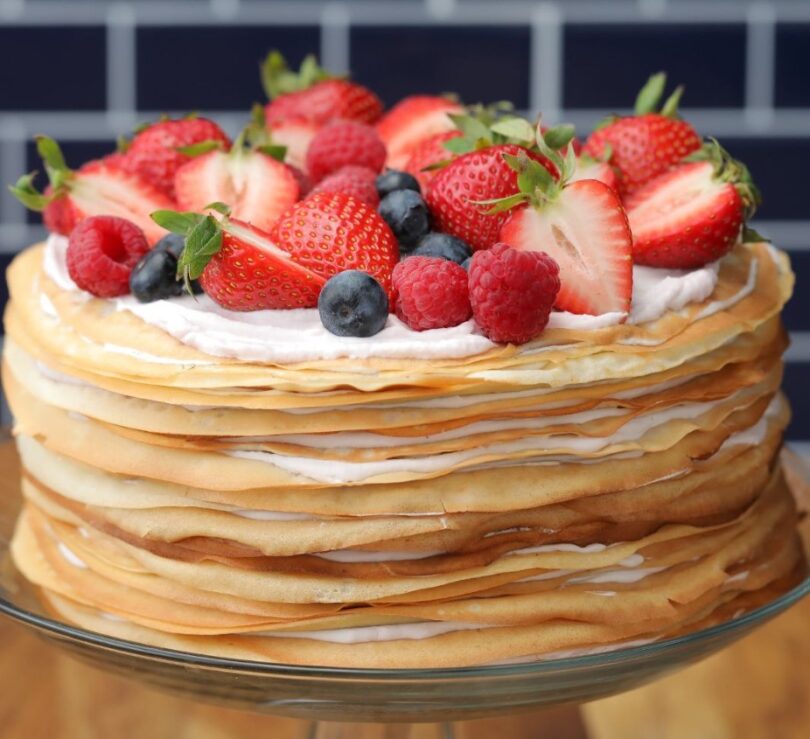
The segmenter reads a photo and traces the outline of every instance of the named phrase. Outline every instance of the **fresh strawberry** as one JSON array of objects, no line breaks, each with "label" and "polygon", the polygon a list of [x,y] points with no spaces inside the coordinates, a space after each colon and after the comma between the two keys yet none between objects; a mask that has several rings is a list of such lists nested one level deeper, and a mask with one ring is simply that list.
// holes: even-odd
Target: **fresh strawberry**
[{"label": "fresh strawberry", "polygon": [[663,72],[652,76],[637,98],[635,108],[635,115],[611,120],[593,132],[586,141],[584,152],[599,161],[609,155],[609,161],[617,170],[622,195],[642,186],[700,147],[700,139],[691,125],[677,117],[677,108],[683,88],[677,88],[658,113],[656,109],[665,87],[666,77]]},{"label": "fresh strawberry", "polygon": [[619,192],[618,179],[613,169],[609,164],[592,159],[586,156],[581,156],[577,161],[576,168],[572,176],[570,181],[577,181],[587,179],[599,180],[618,193]]},{"label": "fresh strawberry", "polygon": [[282,55],[277,51],[271,51],[262,66],[262,81],[266,92],[271,101],[265,108],[266,119],[269,125],[281,120],[306,119],[317,124],[323,124],[334,119],[352,120],[372,124],[379,118],[382,112],[382,103],[376,95],[365,87],[345,79],[333,77],[318,66],[315,57],[311,55],[305,58],[297,74],[290,71]]},{"label": "fresh strawberry", "polygon": [[322,127],[313,139],[307,152],[306,163],[306,171],[313,182],[317,183],[326,176],[346,166],[362,166],[379,173],[384,166],[386,155],[385,147],[373,127],[352,121],[334,121]]},{"label": "fresh strawberry", "polygon": [[730,250],[743,233],[744,220],[752,215],[759,202],[759,194],[746,167],[732,158],[714,141],[689,158],[696,160],[676,166],[633,193],[627,199],[628,216],[634,239],[633,255],[637,263],[657,267],[692,269],[718,259]]},{"label": "fresh strawberry", "polygon": [[312,140],[322,124],[314,122],[305,118],[289,118],[267,122],[267,129],[275,143],[286,146],[287,150],[285,158],[286,163],[303,171],[306,171],[306,154]]},{"label": "fresh strawberry", "polygon": [[176,171],[192,157],[180,150],[209,142],[215,142],[225,149],[229,148],[230,140],[217,124],[205,118],[191,117],[179,120],[163,120],[149,126],[136,134],[134,138],[120,158],[120,166],[127,171],[138,175],[163,191],[170,197],[174,197],[174,179]]},{"label": "fresh strawberry", "polygon": [[49,200],[42,211],[43,223],[49,232],[69,236],[81,218],[75,209],[72,201],[65,193],[55,198],[52,185],[48,185],[44,191],[44,197]]},{"label": "fresh strawberry", "polygon": [[296,262],[327,279],[340,271],[354,269],[366,272],[374,277],[391,294],[391,275],[399,257],[397,242],[389,227],[372,207],[346,194],[322,192],[312,195],[292,206],[282,215],[272,233],[273,240],[287,251]]},{"label": "fresh strawberry", "polygon": [[450,161],[455,155],[443,146],[445,141],[462,136],[461,131],[456,129],[435,134],[419,142],[410,150],[410,154],[402,169],[413,175],[418,181],[424,193],[427,189],[428,183],[437,175],[438,169],[426,169],[441,162]]},{"label": "fresh strawberry", "polygon": [[339,192],[353,197],[375,208],[379,205],[380,199],[376,185],[377,173],[367,167],[355,166],[346,166],[327,176],[312,190],[312,194],[320,192]]},{"label": "fresh strawberry", "polygon": [[320,291],[326,282],[323,278],[292,260],[291,255],[274,241],[267,233],[247,223],[230,218],[227,206],[217,202],[213,208],[224,216],[219,220],[209,215],[162,210],[153,214],[155,220],[174,232],[185,236],[185,246],[178,262],[178,269],[190,290],[192,280],[199,279],[201,287],[215,302],[227,309],[237,311],[252,311],[268,309],[312,308],[316,306]]},{"label": "fresh strawberry", "polygon": [[464,109],[459,103],[443,97],[415,95],[404,98],[386,113],[376,125],[377,131],[385,145],[388,152],[386,166],[395,169],[402,169],[417,146],[434,135],[456,129],[448,113],[461,113]]},{"label": "fresh strawberry", "polygon": [[600,314],[611,312],[628,313],[632,292],[632,237],[625,212],[617,193],[601,181],[590,179],[571,181],[576,165],[574,150],[570,147],[565,158],[561,157],[562,145],[553,149],[546,144],[544,136],[538,132],[538,148],[560,174],[559,179],[551,176],[546,168],[523,153],[517,157],[507,157],[508,164],[519,173],[520,192],[496,204],[495,209],[514,209],[501,229],[499,240],[519,250],[545,252],[559,264],[561,287],[555,304],[558,309],[578,313]]},{"label": "fresh strawberry", "polygon": [[247,148],[241,135],[228,153],[216,149],[200,155],[183,165],[176,173],[175,186],[178,206],[185,211],[201,211],[211,202],[224,202],[229,206],[234,219],[252,224],[256,228],[269,231],[287,207],[298,200],[300,191],[296,177],[291,168],[280,162],[260,147]]},{"label": "fresh strawberry", "polygon": [[26,206],[36,211],[50,210],[45,216],[46,223],[64,232],[70,224],[74,225],[86,217],[101,215],[117,216],[130,221],[142,229],[150,243],[158,241],[166,232],[150,219],[149,214],[156,210],[174,207],[174,202],[164,193],[138,176],[127,172],[102,160],[91,162],[74,171],[68,168],[58,144],[49,138],[40,135],[37,139],[38,151],[44,162],[51,188],[49,194],[40,194],[33,186],[34,173],[22,176],[10,190]]},{"label": "fresh strawberry", "polygon": [[488,248],[497,241],[500,230],[508,216],[506,212],[489,213],[479,202],[506,198],[518,193],[517,174],[504,158],[504,155],[516,156],[522,152],[531,157],[525,148],[512,144],[503,144],[489,147],[461,155],[445,167],[430,181],[425,195],[425,199],[433,217],[435,229],[450,234],[464,240],[475,250]]}]

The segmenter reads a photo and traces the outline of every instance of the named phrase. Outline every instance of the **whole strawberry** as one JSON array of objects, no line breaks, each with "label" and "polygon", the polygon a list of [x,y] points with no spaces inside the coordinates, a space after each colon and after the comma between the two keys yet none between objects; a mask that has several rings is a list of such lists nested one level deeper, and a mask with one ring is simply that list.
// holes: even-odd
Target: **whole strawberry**
[{"label": "whole strawberry", "polygon": [[601,160],[609,155],[609,162],[617,171],[621,193],[628,193],[642,186],[699,148],[701,144],[700,138],[691,125],[677,117],[677,108],[683,89],[679,86],[665,103],[660,112],[656,110],[666,84],[666,74],[660,73],[651,77],[637,97],[634,116],[615,118],[593,132],[587,140],[583,150],[591,157]]},{"label": "whole strawberry", "polygon": [[520,152],[529,153],[525,148],[512,144],[501,144],[463,154],[444,167],[428,185],[425,198],[434,220],[434,228],[457,237],[468,243],[474,250],[486,249],[496,243],[501,227],[508,217],[508,212],[491,213],[483,201],[507,198],[518,192],[517,174],[504,159],[504,155],[517,156]]},{"label": "whole strawberry", "polygon": [[342,168],[324,178],[319,184],[312,189],[312,194],[320,192],[333,192],[342,193],[353,197],[372,207],[376,208],[380,201],[380,197],[377,190],[376,183],[377,173],[366,167],[351,165]]},{"label": "whole strawberry", "polygon": [[190,155],[179,150],[183,148],[208,144],[226,149],[230,146],[230,139],[215,122],[204,118],[192,117],[178,120],[164,120],[153,124],[137,133],[118,163],[124,170],[138,175],[158,188],[169,196],[174,198],[174,181],[176,170],[191,159]]},{"label": "whole strawberry", "polygon": [[335,121],[322,127],[311,141],[306,158],[307,173],[313,182],[317,183],[328,175],[346,166],[361,166],[372,170],[376,173],[380,172],[384,166],[386,155],[385,147],[373,127],[360,123],[349,121]]},{"label": "whole strawberry", "polygon": [[559,269],[555,261],[542,251],[521,251],[512,248],[507,244],[499,243],[487,250],[477,252],[473,255],[469,270],[469,291],[473,314],[476,322],[486,336],[495,342],[521,344],[536,338],[545,328],[560,288]]},{"label": "whole strawberry", "polygon": [[630,195],[626,203],[629,222],[634,237],[633,258],[636,263],[656,267],[680,269],[693,269],[718,259],[728,252],[739,239],[760,241],[761,237],[744,229],[745,220],[751,217],[761,199],[746,166],[734,159],[713,139],[700,150],[689,157],[690,161],[676,166]]},{"label": "whole strawberry", "polygon": [[290,207],[279,219],[272,233],[273,240],[290,255],[294,261],[323,278],[327,279],[344,270],[359,270],[372,275],[390,295],[392,272],[399,258],[397,241],[387,224],[373,208],[345,193],[320,192],[312,195]]},{"label": "whole strawberry", "polygon": [[270,51],[262,66],[262,80],[265,91],[271,100],[265,107],[266,120],[269,126],[280,120],[304,119],[316,124],[322,124],[335,119],[351,120],[372,124],[380,117],[383,107],[378,97],[365,87],[346,79],[334,77],[318,66],[316,58],[311,55],[304,58],[298,73],[290,71],[284,58],[278,51]]},{"label": "whole strawberry", "polygon": [[413,256],[405,259],[396,266],[393,273],[396,315],[411,328],[418,331],[455,326],[469,319],[472,313],[469,296],[467,272],[459,264],[440,258]]}]

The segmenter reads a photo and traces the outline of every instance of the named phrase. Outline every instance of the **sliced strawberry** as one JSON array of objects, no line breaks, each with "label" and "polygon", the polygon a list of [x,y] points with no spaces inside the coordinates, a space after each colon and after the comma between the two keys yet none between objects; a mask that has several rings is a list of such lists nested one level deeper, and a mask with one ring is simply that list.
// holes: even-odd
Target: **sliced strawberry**
[{"label": "sliced strawberry", "polygon": [[526,204],[515,210],[501,229],[500,240],[520,250],[542,251],[551,256],[559,265],[561,286],[555,305],[559,310],[596,315],[611,312],[629,313],[632,291],[632,239],[625,212],[617,195],[610,187],[596,180],[580,180],[563,186],[554,200],[538,205]]},{"label": "sliced strawberry", "polygon": [[246,149],[240,143],[228,153],[216,150],[200,155],[180,168],[174,178],[178,205],[182,210],[201,211],[211,202],[222,202],[230,206],[234,218],[251,224],[257,228],[269,231],[286,208],[299,198],[299,185],[291,168],[258,150]]},{"label": "sliced strawberry", "polygon": [[135,224],[142,229],[150,243],[154,243],[167,233],[148,216],[152,211],[174,207],[174,202],[167,195],[136,175],[128,173],[106,159],[89,162],[76,171],[68,169],[58,143],[47,137],[41,136],[36,138],[38,151],[44,162],[50,182],[45,194],[39,194],[33,184],[33,174],[22,176],[10,190],[26,207],[44,212],[46,226],[66,235],[80,221],[88,216],[105,215],[117,216]]},{"label": "sliced strawberry", "polygon": [[428,183],[437,175],[439,170],[427,168],[440,162],[448,161],[456,156],[444,146],[445,141],[463,136],[461,131],[456,129],[435,134],[419,142],[410,150],[410,154],[402,169],[416,177],[424,193],[427,189]]},{"label": "sliced strawberry", "polygon": [[200,277],[200,285],[210,297],[225,308],[237,311],[252,311],[266,309],[310,308],[316,306],[319,293],[325,283],[323,278],[293,261],[288,252],[281,248],[265,233],[249,224],[229,218],[223,225],[222,244],[220,249],[206,266]]},{"label": "sliced strawberry", "polygon": [[402,169],[410,157],[414,149],[423,141],[437,134],[453,130],[455,126],[447,113],[462,113],[463,107],[458,103],[443,97],[418,95],[406,97],[384,115],[377,124],[377,131],[386,146],[388,154],[386,164],[389,168]]},{"label": "sliced strawberry", "polygon": [[665,173],[631,195],[627,200],[628,216],[634,237],[634,258],[637,263],[651,266],[684,269],[696,268],[719,258],[729,251],[740,237],[745,209],[743,198],[735,185],[716,178],[714,165],[707,160],[680,165]]},{"label": "sliced strawberry", "polygon": [[287,147],[285,162],[305,172],[306,168],[306,154],[312,140],[323,124],[299,117],[280,119],[268,121],[266,125],[274,142]]},{"label": "sliced strawberry", "polygon": [[618,193],[618,179],[612,167],[608,163],[593,160],[588,157],[579,157],[576,168],[572,176],[570,182],[588,179],[597,180],[605,184]]},{"label": "sliced strawberry", "polygon": [[273,239],[291,254],[295,261],[327,279],[344,270],[357,269],[372,275],[390,295],[392,271],[399,258],[398,244],[391,230],[374,208],[344,193],[318,192],[292,206],[282,215],[272,233]]},{"label": "sliced strawberry", "polygon": [[334,119],[352,120],[372,124],[379,118],[382,112],[382,103],[375,94],[363,86],[346,79],[335,78],[318,66],[314,56],[309,56],[303,61],[298,74],[290,71],[282,55],[276,51],[271,51],[262,66],[262,79],[265,90],[271,101],[264,109],[268,124],[290,119],[307,119],[316,124],[322,124]]}]

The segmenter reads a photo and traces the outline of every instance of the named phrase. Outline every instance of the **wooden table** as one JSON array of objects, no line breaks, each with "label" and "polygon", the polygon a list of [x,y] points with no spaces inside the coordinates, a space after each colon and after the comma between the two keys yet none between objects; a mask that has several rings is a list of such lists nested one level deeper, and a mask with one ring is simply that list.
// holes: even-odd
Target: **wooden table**
[{"label": "wooden table", "polygon": [[[575,708],[455,724],[457,739],[685,739],[805,739],[810,736],[810,597],[788,612],[729,649],[679,673],[632,692]],[[134,682],[102,673],[70,659],[13,623],[0,619],[0,738],[9,739],[230,739],[265,736],[274,739],[305,739],[311,729],[305,722],[239,712],[189,701],[153,691]],[[351,739],[423,739],[434,736],[426,727],[367,727]],[[0,444],[0,495],[14,493],[17,460],[9,444]]]}]

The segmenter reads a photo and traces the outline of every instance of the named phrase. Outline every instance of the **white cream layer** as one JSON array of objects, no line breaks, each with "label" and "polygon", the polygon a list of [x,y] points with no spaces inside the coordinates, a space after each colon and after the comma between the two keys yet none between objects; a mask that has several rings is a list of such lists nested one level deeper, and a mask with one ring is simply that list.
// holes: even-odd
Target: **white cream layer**
[{"label": "white cream layer", "polygon": [[[419,332],[411,330],[394,316],[390,316],[384,329],[372,338],[364,339],[333,336],[322,325],[316,309],[305,309],[279,311],[234,312],[221,308],[205,295],[194,298],[188,297],[143,304],[128,296],[111,301],[117,310],[127,310],[151,325],[158,327],[185,344],[210,355],[253,361],[288,363],[346,358],[432,359],[471,356],[496,346],[478,332],[472,319],[456,327]],[[626,318],[631,323],[643,323],[655,320],[671,310],[679,310],[691,303],[703,301],[714,291],[718,277],[718,262],[688,272],[635,266],[631,314],[611,313],[595,316],[553,312],[549,324],[550,328],[594,329],[617,324]],[[52,234],[46,244],[44,266],[45,273],[63,290],[81,292],[69,276],[65,262],[67,238]]]}]

